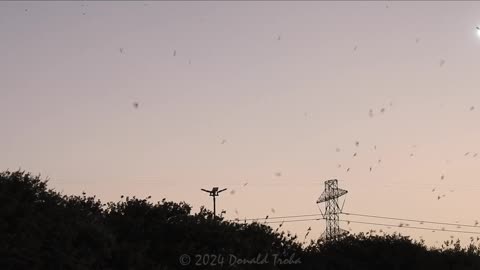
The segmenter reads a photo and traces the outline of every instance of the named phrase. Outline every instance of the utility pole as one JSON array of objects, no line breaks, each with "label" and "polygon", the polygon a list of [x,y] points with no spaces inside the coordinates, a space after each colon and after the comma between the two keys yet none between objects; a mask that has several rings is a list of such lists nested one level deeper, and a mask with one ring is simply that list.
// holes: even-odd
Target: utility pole
[{"label": "utility pole", "polygon": [[325,231],[322,235],[323,238],[328,241],[334,241],[338,239],[342,235],[347,231],[340,229],[339,224],[339,215],[342,211],[345,199],[342,206],[341,209],[338,202],[338,198],[346,194],[349,191],[338,188],[338,180],[334,179],[325,181],[325,188],[323,192],[317,201],[317,204],[325,202],[325,213],[322,212],[319,206],[319,208],[323,217],[326,221],[326,227]]},{"label": "utility pole", "polygon": [[228,189],[226,188],[225,188],[221,190],[220,191],[218,187],[213,187],[212,190],[200,189],[203,191],[209,193],[209,195],[213,197],[213,207],[214,217],[216,217],[216,196],[219,196],[220,193]]}]

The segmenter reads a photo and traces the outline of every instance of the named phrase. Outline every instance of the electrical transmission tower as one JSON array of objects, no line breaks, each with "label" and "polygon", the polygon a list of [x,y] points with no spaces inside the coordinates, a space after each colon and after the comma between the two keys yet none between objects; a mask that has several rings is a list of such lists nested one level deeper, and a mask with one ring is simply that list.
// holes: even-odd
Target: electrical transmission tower
[{"label": "electrical transmission tower", "polygon": [[228,189],[225,188],[221,190],[220,191],[218,187],[213,187],[212,190],[200,189],[203,191],[209,193],[209,195],[213,197],[213,206],[214,218],[216,215],[216,196],[219,196],[219,192],[220,193]]},{"label": "electrical transmission tower", "polygon": [[319,207],[321,213],[323,217],[326,221],[326,228],[324,232],[321,237],[328,241],[333,241],[337,239],[342,235],[344,235],[347,231],[340,229],[339,222],[339,215],[342,211],[345,200],[344,200],[341,209],[338,202],[339,197],[347,194],[347,190],[345,190],[338,188],[338,181],[339,180],[335,179],[325,181],[325,188],[323,192],[317,201],[317,204],[325,202],[325,213],[323,213]]}]

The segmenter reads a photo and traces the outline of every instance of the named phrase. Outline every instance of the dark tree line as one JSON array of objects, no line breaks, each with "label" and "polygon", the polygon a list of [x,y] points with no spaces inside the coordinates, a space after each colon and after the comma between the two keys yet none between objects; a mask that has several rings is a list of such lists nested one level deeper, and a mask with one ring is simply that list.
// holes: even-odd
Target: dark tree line
[{"label": "dark tree line", "polygon": [[[67,196],[48,188],[47,181],[22,171],[10,172],[0,172],[0,269],[8,270],[35,269],[83,269],[87,270],[100,269],[136,270],[175,269],[387,269],[480,269],[480,251],[473,241],[467,248],[462,248],[459,243],[447,242],[442,249],[427,248],[422,242],[413,241],[407,237],[396,234],[383,236],[367,234],[350,235],[334,243],[312,242],[306,248],[297,242],[296,236],[278,232],[263,224],[225,221],[221,216],[214,218],[211,212],[203,208],[197,213],[192,213],[189,205],[184,202],[177,203],[164,200],[152,204],[149,199],[127,198],[118,202],[103,203],[94,196]],[[250,259],[268,255],[268,264],[259,260],[252,264],[233,262],[230,254],[240,259]],[[216,265],[212,266],[212,256],[197,264],[196,254],[224,255],[223,262],[217,258]],[[182,265],[180,258],[184,253],[192,258],[188,265]],[[274,254],[286,264],[273,264]],[[295,265],[288,258],[298,260]]]}]

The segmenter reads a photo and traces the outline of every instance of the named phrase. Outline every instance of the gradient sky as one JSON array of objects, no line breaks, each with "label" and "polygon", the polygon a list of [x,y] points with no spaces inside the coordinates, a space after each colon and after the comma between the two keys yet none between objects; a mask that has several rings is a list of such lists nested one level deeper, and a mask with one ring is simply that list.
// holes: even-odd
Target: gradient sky
[{"label": "gradient sky", "polygon": [[[211,209],[211,199],[199,188],[224,187],[230,189],[218,198],[218,208],[227,210],[227,219],[319,213],[316,202],[323,189],[323,180],[338,178],[340,187],[348,190],[344,211],[348,212],[471,224],[480,217],[478,210],[480,186],[480,156],[472,157],[480,148],[480,38],[475,28],[480,22],[480,2],[160,2],[2,2],[0,6],[0,171],[21,169],[50,178],[50,187],[68,194],[79,194],[84,191],[105,201],[120,199],[120,195],[152,196],[153,200],[187,201],[197,211],[202,204]],[[371,228],[423,237],[430,244],[448,239],[452,233],[341,224],[355,232]],[[302,236],[311,225],[313,238],[324,230],[324,222],[294,222],[283,227]],[[464,240],[471,235],[454,234]],[[396,224],[400,222],[365,220]],[[131,105],[139,102],[138,110]]]}]

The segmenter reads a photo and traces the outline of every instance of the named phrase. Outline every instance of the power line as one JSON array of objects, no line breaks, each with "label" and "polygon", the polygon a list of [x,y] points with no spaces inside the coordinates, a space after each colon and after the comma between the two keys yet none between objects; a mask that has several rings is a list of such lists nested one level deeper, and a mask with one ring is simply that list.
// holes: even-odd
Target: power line
[{"label": "power line", "polygon": [[283,223],[296,222],[313,221],[317,221],[322,219],[324,218],[316,218],[314,219],[307,219],[291,220],[275,221],[268,221],[264,223],[266,224]]},{"label": "power line", "polygon": [[350,213],[345,212],[340,214],[348,215],[364,217],[375,218],[382,219],[386,219],[402,221],[406,221],[424,223],[442,225],[457,226],[475,228],[480,228],[480,227],[473,225],[462,224],[456,223],[451,223],[441,222],[429,221],[421,220],[409,219],[399,218],[389,217],[374,215],[359,214],[351,213]]},{"label": "power line", "polygon": [[[267,219],[280,219],[293,218],[304,217],[321,216],[320,214],[307,214],[303,215],[299,215],[283,216],[270,217]],[[247,221],[254,220],[262,220],[266,218],[250,218],[248,219],[243,219]]]},{"label": "power line", "polygon": [[[350,220],[338,220],[342,222],[361,224],[380,226],[389,227],[396,227],[400,228],[409,229],[426,230],[436,232],[436,231],[443,232],[463,233],[467,234],[471,234],[480,235],[480,232],[469,231],[457,230],[452,230],[441,228],[418,227],[416,226],[404,226],[392,224],[379,223],[371,222],[356,221]],[[315,219],[309,219],[289,220],[279,221],[265,222],[264,224],[284,223],[295,222],[316,221],[323,219],[324,218],[317,218]]]},{"label": "power line", "polygon": [[[434,224],[439,225],[458,226],[463,227],[476,228],[480,229],[480,226],[470,225],[466,224],[456,223],[441,222],[424,220],[410,219],[391,217],[382,216],[376,215],[358,214],[354,213],[342,212],[341,214],[354,216],[358,216],[371,218],[386,219],[402,221],[406,221],[422,223]],[[279,216],[269,217],[268,220],[282,219],[286,219],[306,217],[312,217],[321,216],[321,214],[305,214],[303,215],[297,215]],[[257,218],[243,219],[246,221],[253,221],[264,220],[267,218],[263,217],[261,218]],[[275,222],[266,222],[269,223],[282,223],[280,222],[273,221]],[[308,219],[311,220],[319,220],[317,219]]]},{"label": "power line", "polygon": [[451,232],[460,233],[475,234],[480,235],[480,232],[467,231],[457,230],[453,230],[433,228],[420,227],[410,226],[404,226],[388,224],[377,223],[369,222],[353,221],[345,220],[341,220],[339,221],[346,222],[371,225],[383,226],[392,227],[397,227],[411,229],[429,230],[432,231]]}]

